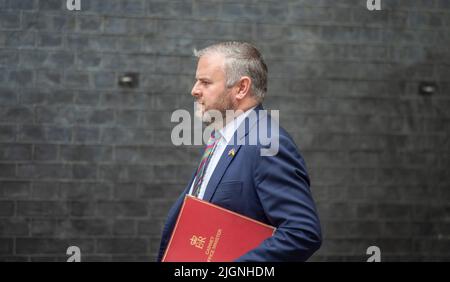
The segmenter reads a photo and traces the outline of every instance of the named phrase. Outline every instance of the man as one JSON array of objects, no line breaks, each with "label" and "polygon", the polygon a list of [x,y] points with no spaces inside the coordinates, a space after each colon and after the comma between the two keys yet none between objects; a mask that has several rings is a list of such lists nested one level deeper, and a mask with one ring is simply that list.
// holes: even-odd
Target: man
[{"label": "man", "polygon": [[[309,179],[304,162],[290,136],[281,127],[276,135],[279,145],[275,154],[262,155],[262,150],[267,147],[260,143],[259,135],[252,132],[261,128],[260,124],[265,120],[271,130],[271,117],[263,114],[264,110],[261,104],[267,90],[267,68],[259,51],[252,44],[236,42],[226,42],[210,46],[196,53],[199,59],[196,74],[196,81],[191,93],[196,101],[197,115],[214,125],[214,130],[201,161],[189,184],[180,196],[170,211],[163,232],[158,261],[161,261],[171,235],[185,195],[189,194],[262,222],[277,228],[273,236],[262,242],[259,246],[240,257],[235,261],[305,261],[321,246],[321,233],[319,221],[309,187]],[[255,145],[243,144],[236,141],[257,135],[259,140]],[[219,123],[208,113],[213,110],[218,111],[224,117],[224,124]],[[226,115],[228,109],[238,112],[233,116]],[[256,115],[256,119],[248,118]]]}]

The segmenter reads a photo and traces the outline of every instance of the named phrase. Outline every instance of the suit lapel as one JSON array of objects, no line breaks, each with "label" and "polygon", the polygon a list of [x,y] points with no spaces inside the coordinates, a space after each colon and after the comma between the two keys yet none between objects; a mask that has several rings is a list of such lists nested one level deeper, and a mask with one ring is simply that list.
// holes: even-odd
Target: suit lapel
[{"label": "suit lapel", "polygon": [[[231,162],[237,154],[241,146],[242,145],[227,145],[210,179],[207,186],[203,200],[210,201],[215,192],[220,181],[223,175]],[[229,153],[232,149],[235,151],[234,156],[230,155]]]}]

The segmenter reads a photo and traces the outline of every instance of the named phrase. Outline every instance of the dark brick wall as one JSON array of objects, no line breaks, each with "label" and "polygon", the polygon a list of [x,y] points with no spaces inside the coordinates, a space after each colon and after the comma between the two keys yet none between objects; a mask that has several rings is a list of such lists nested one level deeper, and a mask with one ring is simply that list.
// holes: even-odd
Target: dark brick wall
[{"label": "dark brick wall", "polygon": [[[172,111],[179,108],[193,110],[190,94],[196,63],[191,50],[222,40],[243,40],[255,43],[264,54],[270,70],[269,91],[265,107],[280,110],[281,123],[294,137],[307,162],[324,232],[324,245],[311,260],[367,260],[366,249],[372,245],[380,246],[382,260],[449,260],[450,246],[450,133],[449,113],[450,103],[450,0],[382,0],[382,11],[367,11],[366,0],[238,1],[207,1],[81,0],[82,11],[66,11],[66,0],[0,0],[0,260],[67,260],[66,249],[72,245],[80,246],[83,260],[154,260],[158,246],[162,225],[169,207],[186,184],[199,159],[200,147],[173,147],[170,141]],[[139,88],[125,89],[117,86],[118,75],[130,71],[140,73]],[[430,97],[419,96],[418,85],[422,81],[432,81],[438,84],[438,92]]]}]

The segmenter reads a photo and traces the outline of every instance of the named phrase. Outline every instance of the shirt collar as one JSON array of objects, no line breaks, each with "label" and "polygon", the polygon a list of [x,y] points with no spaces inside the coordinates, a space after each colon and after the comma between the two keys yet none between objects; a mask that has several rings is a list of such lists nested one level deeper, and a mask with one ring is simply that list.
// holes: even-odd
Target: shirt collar
[{"label": "shirt collar", "polygon": [[227,124],[226,126],[219,130],[219,134],[224,138],[227,144],[229,143],[229,142],[232,138],[235,132],[240,125],[249,114],[256,106],[254,106],[238,116],[232,121]]}]

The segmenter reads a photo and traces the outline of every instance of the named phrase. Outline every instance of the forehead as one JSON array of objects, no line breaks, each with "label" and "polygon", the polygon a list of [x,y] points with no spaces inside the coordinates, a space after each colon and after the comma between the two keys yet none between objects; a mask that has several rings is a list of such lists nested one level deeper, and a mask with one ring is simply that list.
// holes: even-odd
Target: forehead
[{"label": "forehead", "polygon": [[223,55],[216,53],[209,53],[211,54],[206,54],[200,57],[198,62],[196,74],[197,78],[202,77],[215,77],[220,76],[225,74],[224,68],[225,64],[225,59]]}]

